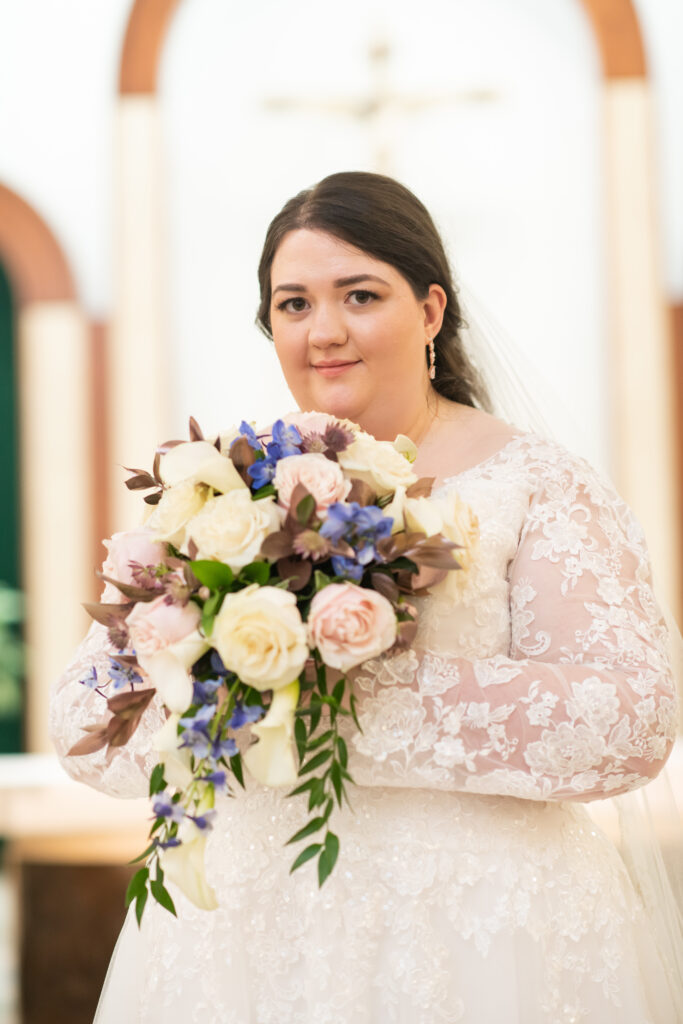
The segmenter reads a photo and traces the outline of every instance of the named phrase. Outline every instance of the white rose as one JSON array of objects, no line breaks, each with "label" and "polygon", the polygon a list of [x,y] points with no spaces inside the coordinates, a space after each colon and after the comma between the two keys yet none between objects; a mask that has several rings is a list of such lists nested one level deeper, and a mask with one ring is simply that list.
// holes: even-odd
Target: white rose
[{"label": "white rose", "polygon": [[245,683],[261,691],[279,689],[292,683],[300,674],[309,655],[305,627],[301,619],[294,594],[279,588],[253,585],[235,593],[227,595],[215,620],[210,642],[220,655],[226,668],[234,672]]},{"label": "white rose", "polygon": [[207,500],[208,494],[207,488],[187,480],[165,490],[147,521],[146,526],[152,533],[155,540],[169,542],[179,549],[184,545],[186,538],[185,526],[199,512]]},{"label": "white rose", "polygon": [[371,486],[379,496],[391,494],[400,486],[408,487],[418,479],[404,455],[400,454],[391,442],[378,441],[369,434],[360,433],[349,447],[338,455],[339,463],[347,475],[363,480]]},{"label": "white rose", "polygon": [[218,491],[226,493],[235,489],[245,489],[247,486],[228,456],[220,453],[213,444],[207,441],[184,442],[172,448],[161,457],[159,473],[167,485],[173,486],[185,481],[209,486]]},{"label": "white rose", "polygon": [[237,571],[257,559],[264,539],[280,528],[280,514],[272,496],[255,501],[248,490],[235,490],[223,495],[209,499],[199,512],[187,526],[186,533],[198,547],[198,559],[218,559]]}]

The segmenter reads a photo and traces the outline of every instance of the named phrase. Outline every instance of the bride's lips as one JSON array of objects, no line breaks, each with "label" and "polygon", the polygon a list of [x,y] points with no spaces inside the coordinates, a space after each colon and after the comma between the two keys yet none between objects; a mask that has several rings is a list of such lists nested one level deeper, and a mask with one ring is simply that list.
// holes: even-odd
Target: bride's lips
[{"label": "bride's lips", "polygon": [[350,368],[357,365],[358,361],[334,361],[334,362],[311,364],[313,369],[322,376],[327,377],[335,377],[343,373]]}]

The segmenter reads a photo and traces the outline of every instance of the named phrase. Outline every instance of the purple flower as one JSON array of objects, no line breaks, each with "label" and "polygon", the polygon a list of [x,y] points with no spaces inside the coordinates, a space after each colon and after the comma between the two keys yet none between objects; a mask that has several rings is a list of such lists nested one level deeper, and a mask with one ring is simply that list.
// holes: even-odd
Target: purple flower
[{"label": "purple flower", "polygon": [[202,681],[193,680],[193,703],[198,704],[215,704],[217,700],[216,692],[222,682],[220,679],[211,679]]},{"label": "purple flower", "polygon": [[340,556],[332,556],[332,565],[335,575],[358,582],[362,579],[363,573],[363,567],[352,559]]},{"label": "purple flower", "polygon": [[242,728],[245,724],[258,721],[264,715],[264,709],[258,705],[245,705],[237,701],[232,716],[229,722],[229,727],[236,730]]},{"label": "purple flower", "polygon": [[221,769],[210,772],[201,777],[201,781],[211,782],[216,788],[221,789],[227,786],[227,775],[226,771]]},{"label": "purple flower", "polygon": [[210,830],[213,826],[213,821],[216,815],[216,810],[209,810],[198,816],[188,815],[188,817],[202,830]]},{"label": "purple flower", "polygon": [[109,676],[115,691],[118,691],[127,686],[133,687],[135,683],[142,683],[142,677],[137,673],[133,667],[118,662],[114,657],[110,656],[110,661]]},{"label": "purple flower", "polygon": [[171,822],[181,822],[185,816],[186,813],[183,807],[178,803],[174,803],[168,793],[165,791],[156,795],[152,804],[152,808],[156,816],[167,818]]},{"label": "purple flower", "polygon": [[276,465],[276,459],[270,457],[258,460],[248,467],[248,475],[252,478],[254,487],[256,489],[260,488],[272,482],[275,475]]},{"label": "purple flower", "polygon": [[254,430],[244,419],[240,424],[239,428],[241,436],[245,437],[251,447],[256,451],[262,451],[263,449],[260,441]]},{"label": "purple flower", "polygon": [[78,681],[90,689],[95,689],[99,686],[96,667],[92,666],[85,677]]},{"label": "purple flower", "polygon": [[277,448],[276,458],[282,458],[292,455],[301,454],[302,438],[297,428],[293,425],[285,426],[284,421],[280,419],[273,424],[272,433],[273,440],[268,446],[268,454],[271,455],[271,448]]}]

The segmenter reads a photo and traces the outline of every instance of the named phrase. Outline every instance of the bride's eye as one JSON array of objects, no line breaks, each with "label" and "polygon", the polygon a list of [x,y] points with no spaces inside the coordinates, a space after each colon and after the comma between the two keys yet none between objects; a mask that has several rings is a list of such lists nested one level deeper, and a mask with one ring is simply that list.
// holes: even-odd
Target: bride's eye
[{"label": "bride's eye", "polygon": [[297,313],[305,310],[307,304],[304,298],[296,296],[297,297],[290,298],[279,303],[276,308],[281,311],[293,312]]},{"label": "bride's eye", "polygon": [[356,300],[351,304],[366,305],[380,297],[377,294],[368,290],[357,289],[351,292],[349,297]]}]

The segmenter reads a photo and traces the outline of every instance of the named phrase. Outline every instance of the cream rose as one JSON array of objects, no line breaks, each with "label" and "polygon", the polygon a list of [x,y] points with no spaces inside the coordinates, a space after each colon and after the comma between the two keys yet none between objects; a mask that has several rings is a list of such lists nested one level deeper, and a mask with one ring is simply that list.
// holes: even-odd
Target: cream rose
[{"label": "cream rose", "polygon": [[277,462],[274,484],[278,494],[278,502],[286,511],[290,508],[292,492],[298,484],[302,484],[315,499],[317,515],[322,515],[332,503],[345,500],[351,488],[351,482],[345,478],[342,470],[338,463],[332,461],[319,453],[307,453],[282,458]]},{"label": "cream rose", "polygon": [[[154,535],[149,528],[141,528],[115,534],[110,539],[103,542],[108,552],[102,568],[104,575],[115,579],[124,584],[135,584],[130,563],[136,562],[142,565],[156,565],[162,562],[167,554],[166,544],[155,540]],[[106,584],[104,601],[112,601],[121,596],[120,592],[111,584]]]},{"label": "cream rose", "polygon": [[197,515],[207,500],[209,493],[207,487],[195,484],[190,481],[185,481],[164,491],[159,502],[147,520],[146,525],[156,540],[169,542],[179,549],[184,548],[186,541],[186,524]]},{"label": "cream rose", "polygon": [[315,595],[311,603],[307,625],[309,644],[317,649],[326,665],[344,672],[380,654],[392,646],[396,640],[397,628],[396,616],[390,603],[379,593],[349,583],[332,584],[325,587]]},{"label": "cream rose", "polygon": [[184,442],[172,448],[161,457],[159,470],[162,480],[168,485],[172,487],[186,481],[196,484],[204,484],[224,494],[234,489],[245,489],[247,486],[233,464],[229,457],[218,452],[215,446],[207,441]]},{"label": "cream rose", "polygon": [[279,588],[253,585],[235,593],[227,595],[215,620],[210,642],[220,655],[226,668],[234,672],[245,683],[261,691],[280,689],[296,680],[303,668],[309,653],[306,637],[306,630],[297,607],[295,595]]},{"label": "cream rose", "polygon": [[347,475],[363,480],[371,486],[380,497],[393,493],[399,485],[408,488],[417,478],[405,456],[398,451],[391,442],[378,441],[369,434],[360,433],[349,447],[338,455],[339,463]]},{"label": "cream rose", "polygon": [[218,559],[237,571],[257,559],[264,539],[280,527],[281,515],[272,495],[254,502],[248,490],[235,490],[228,493],[208,500],[201,510],[187,526],[186,531],[198,547],[198,557],[202,559]]}]

